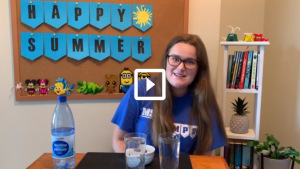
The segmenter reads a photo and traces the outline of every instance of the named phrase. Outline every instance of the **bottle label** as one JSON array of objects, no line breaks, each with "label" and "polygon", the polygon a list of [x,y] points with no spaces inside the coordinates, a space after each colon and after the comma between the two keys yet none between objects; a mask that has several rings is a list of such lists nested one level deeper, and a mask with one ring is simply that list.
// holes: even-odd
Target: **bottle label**
[{"label": "bottle label", "polygon": [[75,139],[75,134],[72,134],[74,135],[60,137],[58,136],[52,136],[52,154],[54,158],[63,158],[72,157],[74,155]]}]

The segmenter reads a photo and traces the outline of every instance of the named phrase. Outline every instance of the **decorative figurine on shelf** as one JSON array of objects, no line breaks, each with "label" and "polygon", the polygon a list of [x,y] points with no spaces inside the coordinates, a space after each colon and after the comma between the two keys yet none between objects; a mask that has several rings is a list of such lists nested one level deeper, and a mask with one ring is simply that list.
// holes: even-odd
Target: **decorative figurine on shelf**
[{"label": "decorative figurine on shelf", "polygon": [[138,74],[138,78],[139,82],[140,80],[149,79],[150,78],[150,74],[147,72],[141,72]]},{"label": "decorative figurine on shelf", "polygon": [[106,74],[105,77],[105,84],[107,88],[107,90],[106,90],[109,94],[113,94],[115,92],[115,88],[117,85],[117,76],[112,74]]},{"label": "decorative figurine on shelf", "polygon": [[27,79],[25,82],[25,83],[27,86],[28,87],[24,90],[27,91],[29,97],[30,96],[35,96],[36,88],[35,90],[36,80],[31,80]]},{"label": "decorative figurine on shelf", "polygon": [[254,34],[254,37],[255,35],[254,41],[263,41],[263,34]]},{"label": "decorative figurine on shelf", "polygon": [[55,85],[50,87],[50,89],[54,90],[54,93],[58,95],[62,95],[66,94],[69,95],[71,94],[70,91],[74,91],[73,89],[75,85],[74,84],[70,85],[68,83],[64,78],[58,78],[56,81]]},{"label": "decorative figurine on shelf", "polygon": [[249,125],[249,120],[247,115],[246,114],[251,112],[247,111],[248,107],[246,107],[248,103],[249,102],[245,102],[245,98],[243,99],[242,99],[238,97],[237,101],[235,98],[235,103],[232,102],[233,107],[232,107],[235,114],[232,115],[230,121],[230,131],[234,133],[240,134],[244,134],[248,133]]},{"label": "decorative figurine on shelf", "polygon": [[133,73],[127,68],[123,68],[125,69],[120,73],[120,84],[119,93],[126,93],[128,90],[130,86],[133,82],[133,75],[132,77]]},{"label": "decorative figurine on shelf", "polygon": [[237,34],[234,33],[236,29],[240,29],[239,30],[241,29],[238,27],[233,28],[234,27],[230,26],[229,26],[227,27],[231,27],[232,29],[231,33],[229,33],[226,39],[226,41],[238,41],[238,39]]},{"label": "decorative figurine on shelf", "polygon": [[36,90],[39,91],[40,96],[48,95],[49,88],[47,88],[48,82],[48,80],[46,79],[38,79],[37,82],[39,85],[39,89]]},{"label": "decorative figurine on shelf", "polygon": [[95,94],[99,93],[103,90],[103,86],[99,87],[96,83],[92,82],[88,82],[88,83],[85,81],[81,82],[81,81],[76,82],[78,83],[78,93],[84,93],[85,95],[91,93],[91,94]]},{"label": "decorative figurine on shelf", "polygon": [[254,35],[251,33],[243,33],[245,34],[244,41],[245,42],[253,42],[254,40]]},{"label": "decorative figurine on shelf", "polygon": [[264,39],[261,40],[265,41],[269,41],[269,39],[262,38]]}]

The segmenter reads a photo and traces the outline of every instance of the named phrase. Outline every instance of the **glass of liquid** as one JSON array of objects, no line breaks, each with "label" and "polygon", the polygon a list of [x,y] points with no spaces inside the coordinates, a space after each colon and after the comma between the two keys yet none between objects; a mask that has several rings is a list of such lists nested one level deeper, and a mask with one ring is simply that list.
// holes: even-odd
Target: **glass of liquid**
[{"label": "glass of liquid", "polygon": [[173,133],[161,133],[159,136],[159,147],[160,165],[160,169],[178,169],[179,163],[180,145],[180,135]]},{"label": "glass of liquid", "polygon": [[124,136],[125,148],[126,165],[126,169],[144,169],[145,167],[145,158],[146,140],[146,134],[140,133],[129,133]]}]

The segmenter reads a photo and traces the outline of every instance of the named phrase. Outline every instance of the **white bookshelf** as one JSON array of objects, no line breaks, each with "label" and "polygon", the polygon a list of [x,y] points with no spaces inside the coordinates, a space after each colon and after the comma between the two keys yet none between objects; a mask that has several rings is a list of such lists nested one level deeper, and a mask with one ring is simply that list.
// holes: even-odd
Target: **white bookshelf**
[{"label": "white bookshelf", "polygon": [[[248,93],[253,94],[255,99],[254,110],[253,115],[254,113],[253,124],[253,128],[250,128],[248,133],[244,134],[238,134],[232,133],[228,127],[225,128],[228,139],[232,139],[243,140],[247,141],[250,140],[258,140],[259,138],[260,125],[261,107],[262,88],[264,57],[264,47],[268,45],[270,45],[270,43],[265,41],[257,42],[247,42],[239,41],[231,42],[224,41],[219,44],[224,47],[223,77],[222,90],[223,95],[222,100],[222,112],[223,118],[225,123],[226,112],[227,97],[227,93]],[[260,59],[258,76],[258,90],[254,89],[227,89],[226,86],[227,79],[228,59],[229,54],[228,52],[228,48],[233,46],[257,46],[257,51],[258,51],[260,55]],[[259,162],[255,155],[254,162],[254,169],[258,169],[259,167]],[[223,157],[224,154],[224,149],[222,148],[220,152]]]}]

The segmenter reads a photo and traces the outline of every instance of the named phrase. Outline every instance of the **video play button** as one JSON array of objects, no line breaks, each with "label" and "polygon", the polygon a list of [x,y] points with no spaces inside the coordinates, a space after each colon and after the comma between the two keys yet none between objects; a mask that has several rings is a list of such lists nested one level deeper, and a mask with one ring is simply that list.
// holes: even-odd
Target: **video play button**
[{"label": "video play button", "polygon": [[146,91],[150,90],[155,84],[150,80],[148,79],[146,79]]}]

